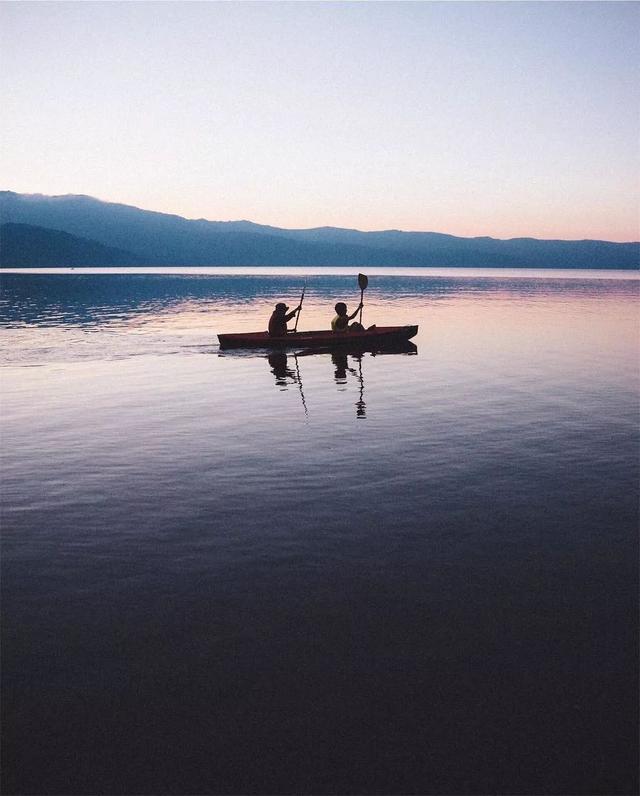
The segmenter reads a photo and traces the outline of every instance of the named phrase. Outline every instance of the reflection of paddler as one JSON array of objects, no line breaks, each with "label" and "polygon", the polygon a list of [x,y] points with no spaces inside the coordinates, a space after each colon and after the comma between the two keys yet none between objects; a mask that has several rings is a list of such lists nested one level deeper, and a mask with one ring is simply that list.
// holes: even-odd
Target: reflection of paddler
[{"label": "reflection of paddler", "polygon": [[294,371],[288,367],[288,360],[286,352],[282,351],[273,351],[268,356],[268,361],[271,367],[273,373],[276,378],[276,385],[283,386],[287,384],[287,379],[295,377]]},{"label": "reflection of paddler", "polygon": [[347,382],[347,373],[351,373],[357,379],[359,386],[359,396],[356,405],[356,418],[366,418],[366,403],[364,399],[364,380],[362,370],[363,353],[352,354],[353,359],[358,362],[358,370],[348,365],[348,354],[340,351],[334,351],[331,355],[332,362],[335,367],[334,376],[336,384],[344,386]]},{"label": "reflection of paddler", "polygon": [[334,377],[337,383],[342,384],[346,383],[347,375],[347,371],[356,374],[353,369],[348,367],[348,358],[347,353],[336,351],[331,354],[332,363],[333,363],[335,367]]}]

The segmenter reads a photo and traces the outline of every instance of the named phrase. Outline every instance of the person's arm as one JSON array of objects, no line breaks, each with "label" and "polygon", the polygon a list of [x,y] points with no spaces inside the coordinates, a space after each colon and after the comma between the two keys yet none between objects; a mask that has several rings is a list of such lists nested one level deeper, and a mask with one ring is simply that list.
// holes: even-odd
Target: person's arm
[{"label": "person's arm", "polygon": [[300,311],[301,307],[301,305],[299,305],[299,306],[295,308],[289,313],[285,316],[285,321],[288,321],[292,319],[296,314],[296,313]]},{"label": "person's arm", "polygon": [[349,316],[348,315],[348,320],[351,320],[357,315],[361,308],[363,308],[363,303],[361,302],[353,313]]}]

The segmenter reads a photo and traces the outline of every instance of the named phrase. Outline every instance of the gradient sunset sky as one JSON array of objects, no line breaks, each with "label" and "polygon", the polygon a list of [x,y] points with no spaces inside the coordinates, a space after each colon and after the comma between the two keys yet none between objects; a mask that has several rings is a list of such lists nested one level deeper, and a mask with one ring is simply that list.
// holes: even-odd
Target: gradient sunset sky
[{"label": "gradient sunset sky", "polygon": [[377,3],[167,2],[2,2],[0,8],[3,124],[0,163],[3,190],[50,194],[82,193],[159,211],[218,220],[246,219],[284,227],[339,226],[369,229],[429,230],[467,236],[589,238],[626,241],[639,239],[640,124],[639,120],[640,4],[611,2],[399,2]]}]

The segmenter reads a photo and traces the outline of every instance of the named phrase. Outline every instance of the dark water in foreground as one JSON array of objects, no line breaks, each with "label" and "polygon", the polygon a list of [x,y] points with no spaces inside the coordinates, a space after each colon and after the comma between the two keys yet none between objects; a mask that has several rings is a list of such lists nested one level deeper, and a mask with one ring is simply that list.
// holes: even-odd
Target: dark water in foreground
[{"label": "dark water in foreground", "polygon": [[[296,302],[301,280],[296,276],[94,275],[3,275],[2,433],[3,459],[3,793],[30,794],[636,794],[638,789],[637,581],[638,459],[638,281],[461,276],[375,276],[366,295],[365,323],[420,323],[416,354],[339,356],[299,354],[284,361],[218,351],[215,332],[260,329],[274,301]],[[334,301],[358,299],[353,276],[310,276],[300,329],[326,327]]]}]

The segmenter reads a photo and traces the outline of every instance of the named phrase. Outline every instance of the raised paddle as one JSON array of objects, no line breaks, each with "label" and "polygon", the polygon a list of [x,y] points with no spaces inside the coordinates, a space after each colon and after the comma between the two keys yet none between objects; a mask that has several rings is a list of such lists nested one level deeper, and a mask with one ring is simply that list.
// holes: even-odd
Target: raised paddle
[{"label": "raised paddle", "polygon": [[296,315],[296,321],[294,327],[294,332],[296,332],[299,318],[304,297],[306,288],[306,280],[305,280],[299,306],[300,306],[300,309]]},{"label": "raised paddle", "polygon": [[359,321],[362,325],[362,310],[363,294],[368,285],[368,277],[362,273],[358,273],[358,284],[361,290],[361,299],[360,316]]}]

